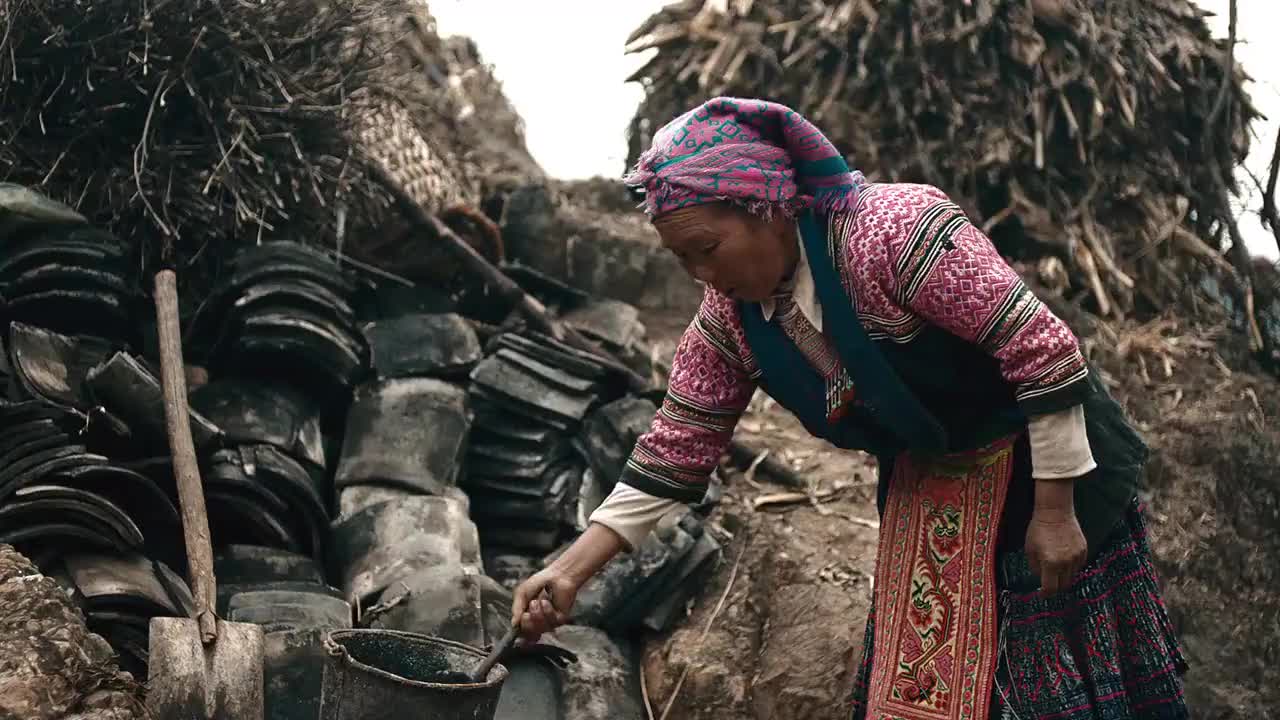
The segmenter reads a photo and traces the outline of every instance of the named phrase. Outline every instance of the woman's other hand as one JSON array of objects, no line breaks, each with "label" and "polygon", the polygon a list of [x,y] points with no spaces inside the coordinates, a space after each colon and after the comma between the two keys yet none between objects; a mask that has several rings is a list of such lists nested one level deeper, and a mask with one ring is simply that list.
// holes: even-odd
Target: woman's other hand
[{"label": "woman's other hand", "polygon": [[1074,482],[1069,480],[1036,480],[1035,503],[1025,541],[1025,548],[1031,568],[1041,578],[1041,596],[1049,597],[1071,586],[1075,576],[1085,565],[1088,553],[1087,544],[1074,512]]}]

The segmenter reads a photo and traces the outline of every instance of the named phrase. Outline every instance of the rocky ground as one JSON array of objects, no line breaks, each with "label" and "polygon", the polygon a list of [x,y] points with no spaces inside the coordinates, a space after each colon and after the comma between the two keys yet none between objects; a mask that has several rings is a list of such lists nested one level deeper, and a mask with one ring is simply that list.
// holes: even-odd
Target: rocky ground
[{"label": "rocky ground", "polygon": [[26,720],[131,720],[147,716],[138,699],[140,689],[132,677],[117,671],[113,650],[101,636],[88,632],[83,616],[55,581],[40,574],[30,562],[7,545],[0,545],[0,718],[19,718]]}]

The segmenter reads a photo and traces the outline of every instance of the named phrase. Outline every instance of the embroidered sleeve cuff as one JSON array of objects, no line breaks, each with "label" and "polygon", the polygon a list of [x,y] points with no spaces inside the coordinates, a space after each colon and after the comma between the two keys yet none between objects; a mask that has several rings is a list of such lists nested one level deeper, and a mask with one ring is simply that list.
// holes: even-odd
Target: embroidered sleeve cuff
[{"label": "embroidered sleeve cuff", "polygon": [[705,495],[708,483],[705,476],[696,481],[691,476],[691,472],[639,463],[633,455],[622,472],[619,482],[656,497],[664,498],[690,504],[695,504],[701,501]]},{"label": "embroidered sleeve cuff", "polygon": [[1083,407],[1077,405],[1066,410],[1032,417],[1028,424],[1029,439],[1031,447],[1032,473],[1033,478],[1039,480],[1072,479],[1084,475],[1097,467],[1089,444]]},{"label": "embroidered sleeve cuff", "polygon": [[597,523],[609,528],[621,536],[631,551],[642,543],[662,517],[676,508],[683,507],[683,503],[676,500],[654,496],[632,487],[620,481],[609,496],[590,516],[590,522]]},{"label": "embroidered sleeve cuff", "polygon": [[1019,385],[1016,392],[1016,398],[1024,414],[1029,417],[1056,413],[1082,404],[1090,394],[1091,390],[1088,380],[1088,367],[1078,352],[1071,355],[1047,370],[1039,378]]}]

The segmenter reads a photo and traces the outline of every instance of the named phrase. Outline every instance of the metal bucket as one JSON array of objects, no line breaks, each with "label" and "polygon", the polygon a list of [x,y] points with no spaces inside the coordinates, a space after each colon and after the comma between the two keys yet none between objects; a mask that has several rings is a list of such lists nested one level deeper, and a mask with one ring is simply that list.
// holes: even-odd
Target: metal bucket
[{"label": "metal bucket", "polygon": [[325,638],[326,661],[321,698],[321,720],[399,720],[405,718],[424,720],[494,720],[502,686],[509,672],[500,664],[493,667],[484,683],[471,683],[467,678],[468,672],[484,659],[484,653],[462,644],[414,633],[387,630],[356,629],[331,631]]}]

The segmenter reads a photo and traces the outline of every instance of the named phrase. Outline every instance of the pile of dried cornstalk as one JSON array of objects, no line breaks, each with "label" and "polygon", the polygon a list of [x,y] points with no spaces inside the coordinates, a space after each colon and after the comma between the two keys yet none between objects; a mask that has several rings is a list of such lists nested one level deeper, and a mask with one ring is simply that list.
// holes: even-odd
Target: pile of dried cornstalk
[{"label": "pile of dried cornstalk", "polygon": [[[722,94],[773,98],[807,113],[873,180],[925,182],[944,188],[987,230],[1007,255],[1040,261],[1046,279],[1068,297],[1079,298],[1103,316],[1152,315],[1172,305],[1191,306],[1198,277],[1216,276],[1251,308],[1250,269],[1245,253],[1229,251],[1237,231],[1228,201],[1236,192],[1232,172],[1248,149],[1248,124],[1257,114],[1242,88],[1244,73],[1233,63],[1230,45],[1211,38],[1202,12],[1188,0],[688,0],[655,14],[631,36],[629,51],[658,50],[632,78],[645,84],[648,93],[631,127],[632,161],[660,125],[707,97]],[[1256,323],[1249,322],[1251,345],[1262,344]]]},{"label": "pile of dried cornstalk", "polygon": [[389,43],[382,18],[395,3],[343,0],[0,0],[0,180],[21,183],[74,206],[91,219],[148,250],[163,240],[174,240],[180,259],[208,273],[213,259],[231,254],[229,244],[271,239],[333,238],[343,206],[379,200],[383,190],[363,171],[350,138],[354,109],[387,75],[381,72]]}]

